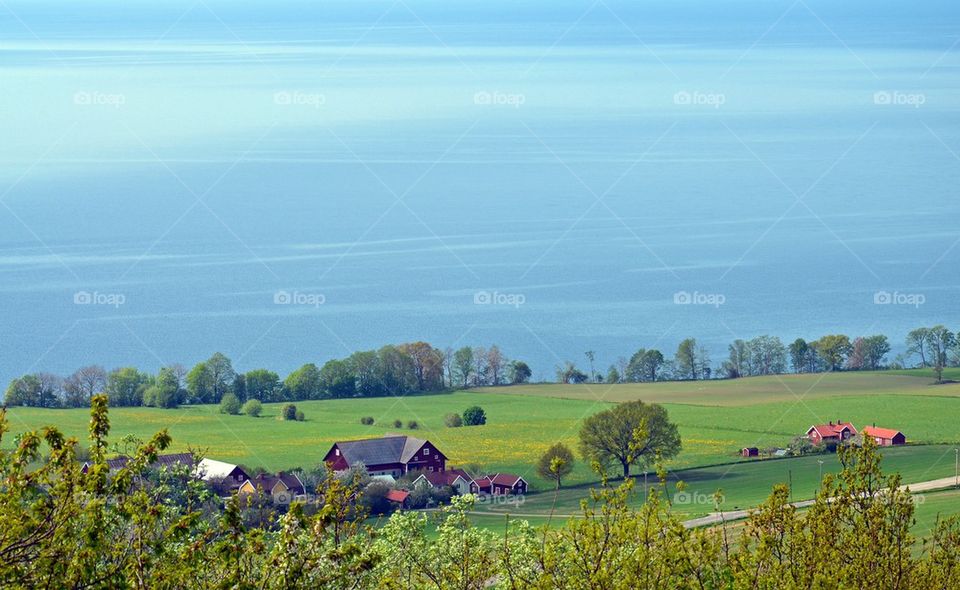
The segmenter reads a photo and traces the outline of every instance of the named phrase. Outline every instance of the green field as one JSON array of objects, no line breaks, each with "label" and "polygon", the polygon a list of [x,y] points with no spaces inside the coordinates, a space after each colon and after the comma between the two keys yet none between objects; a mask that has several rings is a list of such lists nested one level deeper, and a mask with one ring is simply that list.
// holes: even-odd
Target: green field
[{"label": "green field", "polygon": [[[484,470],[516,472],[529,480],[535,490],[550,487],[534,475],[536,458],[558,439],[575,448],[580,420],[617,402],[635,399],[663,403],[680,429],[684,451],[667,466],[672,470],[700,467],[705,469],[685,472],[688,483],[713,482],[716,477],[704,470],[722,469],[725,473],[721,486],[732,504],[743,505],[763,499],[786,461],[767,461],[714,468],[706,466],[739,461],[737,451],[744,446],[770,447],[784,444],[814,423],[840,419],[853,421],[858,427],[872,423],[903,430],[911,442],[934,444],[960,442],[960,383],[933,385],[929,369],[924,375],[917,371],[774,376],[722,381],[611,385],[534,385],[485,389],[426,396],[300,402],[306,422],[286,422],[275,419],[281,404],[266,404],[262,418],[220,415],[215,406],[186,407],[174,410],[146,408],[111,409],[112,437],[133,434],[143,439],[166,427],[174,438],[174,450],[197,449],[212,458],[275,470],[317,466],[333,441],[382,435],[396,430],[390,425],[394,419],[419,421],[419,431],[401,430],[433,441],[449,458],[452,465],[476,465]],[[88,411],[11,408],[7,414],[13,433],[54,424],[71,436],[86,437]],[[887,467],[918,476],[932,465],[936,447],[913,447],[896,452],[916,453],[914,459],[899,461],[892,454]],[[481,404],[488,416],[488,424],[479,427],[445,428],[443,415]],[[597,480],[582,460],[565,484],[584,486]],[[798,492],[810,482],[805,478],[816,459],[798,459],[794,483]],[[587,487],[564,490],[564,512],[571,512]],[[362,415],[376,418],[374,427],[359,424]],[[932,467],[926,480],[945,475]],[[756,476],[742,475],[741,470],[756,471]],[[953,369],[946,377],[960,377]],[[541,502],[534,495],[528,503]],[[2,443],[9,448],[9,435]]]},{"label": "green field", "polygon": [[[674,471],[669,474],[666,493],[674,500],[673,510],[689,517],[697,517],[716,511],[712,496],[719,490],[725,500],[718,508],[725,511],[739,510],[753,507],[767,499],[773,486],[779,483],[792,484],[793,499],[797,501],[813,498],[818,488],[821,474],[838,472],[841,468],[836,454],[780,459],[766,459]],[[953,476],[955,472],[955,445],[917,445],[884,449],[882,465],[886,472],[899,472],[905,483],[924,481]],[[552,513],[564,517],[578,514],[581,499],[587,496],[591,484],[562,488],[559,492],[549,491],[528,495],[519,506],[479,506],[477,510],[496,514],[517,514],[526,517],[545,517]],[[637,481],[636,503],[640,503],[645,496],[643,478]],[[660,483],[651,476],[646,485],[659,488]],[[682,493],[677,493],[676,484],[680,480],[686,485]]]}]

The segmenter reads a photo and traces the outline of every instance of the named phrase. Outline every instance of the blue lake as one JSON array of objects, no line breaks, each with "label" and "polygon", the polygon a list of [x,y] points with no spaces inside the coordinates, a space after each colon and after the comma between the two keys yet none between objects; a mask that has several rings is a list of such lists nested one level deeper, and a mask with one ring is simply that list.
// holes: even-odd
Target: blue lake
[{"label": "blue lake", "polygon": [[0,12],[0,382],[29,371],[69,372],[86,363],[154,369],[168,363],[192,364],[220,350],[242,370],[267,366],[284,374],[300,365],[390,343],[423,339],[441,347],[498,343],[508,356],[529,360],[537,378],[552,378],[555,366],[593,349],[602,368],[644,346],[672,352],[681,338],[694,336],[708,346],[717,365],[729,341],[769,333],[785,338],[887,333],[897,348],[911,328],[940,322],[958,329],[960,282],[960,7],[953,3],[825,2],[506,2],[227,3],[18,2]]}]

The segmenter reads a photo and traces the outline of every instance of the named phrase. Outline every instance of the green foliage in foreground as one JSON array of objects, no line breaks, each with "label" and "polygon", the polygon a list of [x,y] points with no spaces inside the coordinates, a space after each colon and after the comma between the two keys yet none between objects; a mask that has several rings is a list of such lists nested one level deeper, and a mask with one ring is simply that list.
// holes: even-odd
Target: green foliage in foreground
[{"label": "green foliage in foreground", "polygon": [[[356,482],[327,477],[317,487],[320,509],[296,503],[269,528],[246,527],[238,501],[228,501],[223,511],[210,511],[171,487],[143,485],[146,468],[171,442],[163,431],[141,447],[126,467],[110,475],[105,460],[109,427],[105,396],[94,397],[90,427],[91,470],[83,475],[76,459],[77,443],[51,428],[22,435],[14,451],[0,451],[0,586],[7,588],[64,587],[105,588],[425,588],[447,589],[516,588],[813,588],[930,589],[960,587],[960,519],[938,522],[928,542],[918,546],[909,531],[915,508],[911,497],[899,488],[899,476],[883,476],[874,447],[842,450],[843,472],[827,476],[815,504],[801,515],[788,502],[788,490],[780,485],[750,519],[734,544],[724,530],[687,529],[657,492],[639,509],[631,508],[632,479],[617,487],[602,486],[581,506],[582,516],[551,532],[536,530],[523,521],[508,522],[499,534],[472,525],[473,496],[458,498],[434,520],[424,512],[399,512],[377,531],[361,525],[365,516],[354,501],[362,492]],[[7,430],[6,416],[0,413],[0,439]]]}]

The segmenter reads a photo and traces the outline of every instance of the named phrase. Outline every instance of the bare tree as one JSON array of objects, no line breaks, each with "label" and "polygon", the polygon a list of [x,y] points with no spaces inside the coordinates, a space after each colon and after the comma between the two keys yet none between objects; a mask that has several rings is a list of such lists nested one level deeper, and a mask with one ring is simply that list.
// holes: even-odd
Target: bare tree
[{"label": "bare tree", "polygon": [[68,405],[79,407],[89,405],[92,396],[102,392],[106,385],[106,372],[102,366],[93,365],[80,368],[65,380],[63,387],[67,400]]},{"label": "bare tree", "polygon": [[473,349],[473,361],[474,365],[473,370],[474,386],[482,386],[487,384],[488,371],[487,360],[487,352],[485,348],[481,347],[477,347]]},{"label": "bare tree", "polygon": [[487,352],[486,357],[486,361],[489,378],[491,385],[501,385],[503,378],[503,369],[505,360],[499,348],[494,343]]}]

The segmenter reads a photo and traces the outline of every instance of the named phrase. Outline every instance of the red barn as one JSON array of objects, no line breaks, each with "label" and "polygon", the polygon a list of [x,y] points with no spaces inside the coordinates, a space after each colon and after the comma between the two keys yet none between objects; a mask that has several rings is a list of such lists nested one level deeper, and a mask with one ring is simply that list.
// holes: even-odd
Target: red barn
[{"label": "red barn", "polygon": [[504,473],[497,473],[497,474],[480,478],[474,481],[480,492],[493,495],[521,495],[527,492],[527,482],[521,477],[517,475]]},{"label": "red barn", "polygon": [[836,445],[857,435],[858,432],[852,423],[838,421],[835,423],[831,421],[827,424],[814,425],[809,428],[806,434],[811,443],[815,445],[819,444]]},{"label": "red barn", "polygon": [[324,461],[336,471],[341,471],[361,462],[371,475],[388,475],[399,477],[410,471],[445,472],[447,457],[427,440],[401,435],[388,435],[380,438],[338,442],[334,444],[325,456]]},{"label": "red barn", "polygon": [[889,446],[902,445],[906,443],[905,436],[901,431],[873,426],[866,426],[863,431],[864,437],[873,437],[878,446]]}]

